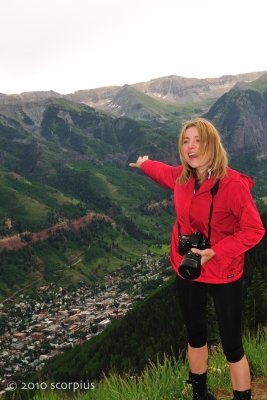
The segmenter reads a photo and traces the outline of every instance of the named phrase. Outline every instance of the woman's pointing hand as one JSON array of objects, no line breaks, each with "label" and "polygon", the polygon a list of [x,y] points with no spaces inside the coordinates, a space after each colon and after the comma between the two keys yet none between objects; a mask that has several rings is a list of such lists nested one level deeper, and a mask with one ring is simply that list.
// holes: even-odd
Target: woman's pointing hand
[{"label": "woman's pointing hand", "polygon": [[136,162],[134,163],[129,163],[129,166],[133,168],[141,168],[142,163],[145,161],[149,159],[150,158],[146,155],[144,156],[139,156]]}]

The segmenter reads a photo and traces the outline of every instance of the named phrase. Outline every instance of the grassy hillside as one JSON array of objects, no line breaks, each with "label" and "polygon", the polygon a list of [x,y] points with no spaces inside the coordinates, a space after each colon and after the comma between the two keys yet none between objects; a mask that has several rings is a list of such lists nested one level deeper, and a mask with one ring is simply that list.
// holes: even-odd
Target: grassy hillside
[{"label": "grassy hillside", "polygon": [[[145,208],[148,204],[166,199],[170,194],[152,183],[139,173],[110,165],[97,165],[91,162],[76,161],[61,167],[50,177],[43,178],[41,183],[13,172],[1,171],[0,176],[0,191],[1,197],[0,220],[2,224],[0,232],[3,238],[22,232],[37,232],[65,221],[78,219],[90,212],[100,213],[112,219],[113,225],[103,222],[93,222],[79,232],[61,231],[55,232],[50,239],[35,244],[27,243],[27,247],[15,252],[2,252],[0,273],[1,277],[0,294],[4,297],[21,286],[27,286],[33,279],[33,286],[47,282],[56,281],[63,285],[75,284],[82,279],[89,283],[101,278],[106,273],[124,265],[127,261],[137,259],[154,243],[168,243],[172,223],[174,218],[172,207],[150,211]],[[74,268],[68,267],[79,254],[79,264]],[[4,222],[7,218],[11,218],[12,228],[5,226]],[[156,216],[151,219],[151,211]]]},{"label": "grassy hillside", "polygon": [[[171,208],[158,207],[157,218],[151,218],[151,213],[148,209],[149,204],[159,202],[171,195],[159,188],[140,174],[125,167],[127,160],[135,160],[137,150],[148,152],[156,157],[170,146],[169,135],[152,129],[149,125],[124,118],[117,119],[86,106],[59,99],[52,99],[29,106],[14,105],[7,115],[0,115],[0,194],[1,198],[0,215],[0,239],[27,232],[28,237],[24,235],[25,248],[14,252],[1,251],[0,284],[0,297],[4,298],[24,287],[31,289],[38,285],[56,280],[63,285],[75,284],[82,279],[89,283],[99,279],[106,273],[124,265],[127,261],[138,258],[154,243],[168,243],[173,214]],[[73,221],[92,212],[99,213],[111,218],[114,224],[92,224],[78,233],[61,231],[55,232],[50,239],[34,244],[30,243],[29,235],[69,220]],[[80,259],[75,268],[69,268],[78,255]]]},{"label": "grassy hillside", "polygon": [[[5,218],[10,217],[14,222],[13,231],[25,229],[30,230],[37,230],[45,227],[51,225],[51,214],[52,210],[61,212],[63,216],[74,217],[79,215],[78,208],[81,205],[79,201],[73,197],[68,196],[50,186],[29,180],[19,174],[2,170],[0,173],[0,193],[1,199],[0,218],[1,222]],[[6,233],[11,234],[7,230]],[[2,234],[5,234],[2,229]]]},{"label": "grassy hillside", "polygon": [[[182,358],[166,357],[161,362],[151,363],[140,376],[133,374],[122,375],[112,374],[106,377],[99,383],[91,381],[89,386],[87,381],[76,383],[84,386],[89,389],[79,393],[79,389],[75,392],[74,386],[70,387],[69,395],[75,393],[75,400],[104,400],[108,399],[115,400],[167,400],[171,399],[176,400],[188,400],[192,398],[191,386],[186,383],[188,375],[188,365],[184,362]],[[251,369],[252,375],[252,386],[255,399],[260,400],[266,399],[265,392],[267,381],[267,339],[265,330],[255,336],[247,334],[244,339],[244,345]],[[208,374],[208,385],[218,400],[232,399],[232,391],[229,376],[229,370],[220,346],[214,346],[211,350],[209,361]],[[66,399],[66,390],[49,391],[49,390],[39,392],[36,396],[34,400],[41,400],[45,399],[49,400]]]},{"label": "grassy hillside", "polygon": [[[140,377],[131,375],[121,376],[114,374],[106,378],[96,386],[96,390],[89,390],[85,393],[77,396],[77,400],[85,400],[89,399],[100,400],[104,400],[108,398],[114,400],[135,400],[140,399],[145,400],[179,399],[188,400],[192,398],[191,386],[186,384],[186,380],[188,376],[188,365],[180,358],[166,358],[161,362],[151,363]],[[209,360],[208,377],[208,383],[210,388],[218,400],[223,399],[223,400],[232,398],[232,393],[229,375],[229,370],[220,346],[214,346],[211,351],[211,355]],[[267,378],[267,339],[266,332],[254,337],[248,334],[245,338],[244,343],[245,348],[250,364],[253,376],[254,397],[259,400],[264,397],[257,396],[256,377],[263,377]],[[262,379],[266,385],[266,380]]]}]

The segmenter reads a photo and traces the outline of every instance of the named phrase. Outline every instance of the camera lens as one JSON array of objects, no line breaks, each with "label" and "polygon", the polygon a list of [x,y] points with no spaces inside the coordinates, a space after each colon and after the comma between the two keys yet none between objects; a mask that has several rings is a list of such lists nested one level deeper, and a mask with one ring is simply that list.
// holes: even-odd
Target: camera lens
[{"label": "camera lens", "polygon": [[189,280],[193,280],[199,277],[201,272],[201,256],[190,251],[189,251],[181,262],[179,269],[179,274],[184,277],[184,278]]}]

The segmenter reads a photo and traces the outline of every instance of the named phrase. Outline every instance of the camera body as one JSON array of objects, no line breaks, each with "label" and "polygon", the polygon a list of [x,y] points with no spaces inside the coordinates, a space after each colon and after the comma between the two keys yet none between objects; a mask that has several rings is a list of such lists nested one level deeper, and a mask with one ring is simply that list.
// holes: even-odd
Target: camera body
[{"label": "camera body", "polygon": [[195,232],[191,235],[179,235],[179,254],[184,257],[179,267],[179,274],[185,278],[189,280],[193,280],[199,277],[201,273],[201,256],[192,252],[190,248],[195,248],[201,250],[205,249],[210,248],[210,244],[208,239],[203,235],[199,232]]}]

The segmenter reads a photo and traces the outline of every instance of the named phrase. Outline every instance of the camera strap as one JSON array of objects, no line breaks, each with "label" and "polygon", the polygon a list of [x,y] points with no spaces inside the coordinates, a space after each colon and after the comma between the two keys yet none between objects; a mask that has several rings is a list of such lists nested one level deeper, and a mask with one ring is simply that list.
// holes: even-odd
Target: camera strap
[{"label": "camera strap", "polygon": [[[210,244],[211,230],[211,223],[213,211],[213,208],[214,198],[217,193],[219,188],[219,184],[220,180],[217,180],[214,186],[212,187],[210,191],[212,198],[210,208],[208,223],[208,240]],[[180,225],[178,221],[178,233],[180,237],[181,235]]]},{"label": "camera strap", "polygon": [[220,180],[217,180],[215,184],[211,189],[210,192],[212,196],[212,200],[211,202],[209,215],[208,226],[208,240],[210,244],[211,232],[211,224],[213,209],[214,196],[217,194],[219,188],[219,184]]}]

